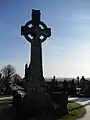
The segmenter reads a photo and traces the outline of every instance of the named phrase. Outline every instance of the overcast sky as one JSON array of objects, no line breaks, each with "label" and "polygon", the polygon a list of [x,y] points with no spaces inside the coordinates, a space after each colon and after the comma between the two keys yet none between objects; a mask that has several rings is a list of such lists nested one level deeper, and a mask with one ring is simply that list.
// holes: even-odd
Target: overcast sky
[{"label": "overcast sky", "polygon": [[29,63],[30,61],[30,45],[21,34],[21,26],[25,24],[27,21],[31,19],[31,15],[32,9],[40,9],[41,13],[41,18],[44,23],[49,27],[51,28],[52,32],[52,33],[51,37],[46,40],[43,44],[43,68],[44,76],[47,77],[53,77],[51,76],[55,75],[58,77],[73,77],[80,76],[80,78],[83,74],[85,77],[90,77],[90,0],[0,0],[0,68],[7,64],[10,64],[14,65],[18,73],[22,76],[24,76],[24,66],[26,62]]}]

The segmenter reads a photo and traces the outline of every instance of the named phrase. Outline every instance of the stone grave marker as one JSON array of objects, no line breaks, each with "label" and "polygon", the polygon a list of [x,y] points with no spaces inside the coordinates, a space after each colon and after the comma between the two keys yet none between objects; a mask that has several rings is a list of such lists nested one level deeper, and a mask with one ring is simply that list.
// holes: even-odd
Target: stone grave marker
[{"label": "stone grave marker", "polygon": [[38,109],[37,112],[40,110],[43,111],[43,109],[53,105],[50,104],[52,104],[52,100],[51,100],[49,95],[47,95],[46,90],[46,84],[45,80],[43,76],[42,57],[42,44],[47,38],[51,36],[51,29],[46,26],[40,19],[40,14],[41,16],[40,10],[33,10],[32,8],[32,20],[28,21],[24,26],[21,26],[21,35],[23,35],[28,42],[31,43],[31,58],[29,66],[26,63],[25,68],[25,78],[27,82],[26,89],[27,87],[27,94],[24,101],[24,105],[26,108],[35,109],[33,110]]}]

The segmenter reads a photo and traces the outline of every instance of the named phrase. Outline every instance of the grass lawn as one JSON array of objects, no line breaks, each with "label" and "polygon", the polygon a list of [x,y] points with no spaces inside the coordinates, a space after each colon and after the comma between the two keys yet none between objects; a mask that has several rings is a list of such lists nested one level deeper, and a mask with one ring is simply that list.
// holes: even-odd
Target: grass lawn
[{"label": "grass lawn", "polygon": [[68,103],[69,114],[65,116],[60,119],[57,120],[76,120],[78,118],[83,117],[86,112],[86,110],[83,106],[78,103]]},{"label": "grass lawn", "polygon": [[[1,109],[1,108],[9,105],[12,103],[12,99],[2,99],[4,100],[0,100],[0,111]],[[12,97],[9,95],[0,95],[0,98],[8,97]]]},{"label": "grass lawn", "polygon": [[1,95],[0,93],[0,98],[5,97],[10,97],[12,95],[6,95],[2,93]]}]

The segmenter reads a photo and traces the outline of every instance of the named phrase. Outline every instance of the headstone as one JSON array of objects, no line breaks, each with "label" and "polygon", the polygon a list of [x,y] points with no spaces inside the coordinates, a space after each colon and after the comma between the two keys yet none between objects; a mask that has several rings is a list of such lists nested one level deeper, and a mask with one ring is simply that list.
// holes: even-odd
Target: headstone
[{"label": "headstone", "polygon": [[76,85],[74,79],[71,81],[71,87],[72,95],[75,96],[76,94]]},{"label": "headstone", "polygon": [[[23,25],[21,28],[21,35],[25,35],[24,36],[28,42],[29,41],[31,44],[31,59],[30,64],[28,70],[28,76],[29,82],[30,82],[34,83],[34,86],[36,82],[37,85],[37,81],[40,81],[40,79],[42,83],[43,74],[42,61],[42,43],[48,38],[46,37],[50,37],[51,35],[51,30],[50,28],[46,28],[48,27],[41,21],[40,20],[40,11],[38,10],[32,10],[32,20],[27,22],[24,27]],[[39,37],[43,36],[43,39],[42,39]],[[29,37],[30,34],[33,37]],[[41,25],[43,28],[43,29],[40,27]],[[32,25],[30,28],[29,25]]]},{"label": "headstone", "polygon": [[84,76],[83,75],[80,81],[81,93],[84,94],[84,92],[85,84],[86,80]]},{"label": "headstone", "polygon": [[63,87],[65,92],[68,92],[68,83],[66,79],[63,81]]},{"label": "headstone", "polygon": [[[47,38],[51,36],[51,29],[46,26],[41,20],[40,22],[40,14],[41,16],[40,10],[32,10],[32,20],[29,21],[25,24],[26,25],[21,27],[21,35],[25,35],[24,36],[29,43],[31,43],[31,60],[29,66],[29,68],[27,64],[25,66],[25,78],[27,82],[27,86],[26,84],[27,90],[27,94],[24,100],[24,109],[25,109],[29,108],[28,109],[30,115],[30,111],[29,110],[31,110],[31,112],[36,110],[38,114],[39,109],[41,112],[46,106],[46,108],[50,106],[52,106],[52,101],[50,101],[50,96],[47,95],[46,90],[46,84],[45,80],[43,76],[42,57],[42,44]],[[42,36],[44,37],[41,37]]]},{"label": "headstone", "polygon": [[85,87],[83,89],[83,96],[86,97],[90,97],[90,91],[89,93],[90,89],[90,81],[88,80],[86,80],[85,83]]}]

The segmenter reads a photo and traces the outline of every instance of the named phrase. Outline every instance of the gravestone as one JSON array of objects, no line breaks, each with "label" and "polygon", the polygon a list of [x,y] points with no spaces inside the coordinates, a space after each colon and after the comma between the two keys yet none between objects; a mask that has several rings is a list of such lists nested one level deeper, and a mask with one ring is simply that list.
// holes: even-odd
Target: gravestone
[{"label": "gravestone", "polygon": [[[23,36],[25,37],[27,41],[31,43],[31,60],[29,66],[29,68],[27,65],[28,73],[28,81],[32,83],[34,83],[34,85],[38,83],[36,82],[41,80],[42,83],[43,74],[42,61],[42,43],[48,38],[46,37],[50,37],[51,35],[51,30],[50,28],[46,28],[48,27],[41,21],[40,20],[40,10],[32,10],[32,20],[28,21],[25,25],[26,26],[22,26],[21,29],[21,35],[25,35]],[[28,36],[32,35],[31,36],[31,37]]]},{"label": "gravestone", "polygon": [[40,10],[32,10],[32,20],[29,21],[25,24],[26,25],[21,27],[21,35],[24,35],[25,39],[30,43],[31,43],[31,55],[29,67],[26,63],[25,68],[25,78],[27,82],[26,89],[27,87],[27,94],[24,100],[24,106],[25,108],[23,109],[27,108],[32,111],[34,110],[34,113],[36,109],[38,113],[39,110],[43,111],[43,109],[53,105],[50,104],[52,104],[52,100],[51,100],[49,95],[46,92],[46,84],[45,80],[43,76],[42,57],[42,44],[47,38],[51,36],[51,29],[46,26],[40,19],[40,14],[41,16]]},{"label": "gravestone", "polygon": [[88,80],[86,80],[85,83],[85,87],[83,89],[83,93],[85,97],[90,97],[90,91],[89,93],[90,89],[90,81]]}]

